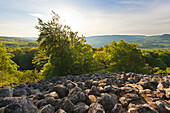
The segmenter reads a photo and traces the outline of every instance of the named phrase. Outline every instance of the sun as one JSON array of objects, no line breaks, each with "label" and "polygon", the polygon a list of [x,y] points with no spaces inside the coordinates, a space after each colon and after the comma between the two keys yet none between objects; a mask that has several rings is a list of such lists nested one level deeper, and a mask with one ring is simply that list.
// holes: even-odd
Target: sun
[{"label": "sun", "polygon": [[83,25],[83,20],[80,14],[73,12],[63,12],[65,11],[59,13],[60,18],[60,22],[61,24],[70,26],[73,31],[80,31],[82,29]]}]

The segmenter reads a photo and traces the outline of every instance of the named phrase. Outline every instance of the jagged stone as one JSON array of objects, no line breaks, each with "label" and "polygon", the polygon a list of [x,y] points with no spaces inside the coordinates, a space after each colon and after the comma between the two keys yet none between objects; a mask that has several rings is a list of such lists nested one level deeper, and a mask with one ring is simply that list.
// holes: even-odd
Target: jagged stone
[{"label": "jagged stone", "polygon": [[55,112],[55,108],[52,106],[50,105],[52,104],[47,104],[49,105],[45,105],[40,111],[40,113],[54,113]]},{"label": "jagged stone", "polygon": [[13,95],[13,89],[10,87],[7,86],[1,89],[0,90],[0,97],[12,97]]},{"label": "jagged stone", "polygon": [[68,89],[63,85],[56,85],[55,87],[54,85],[53,91],[56,91],[57,95],[58,93],[61,98],[62,98],[67,96],[68,94]]},{"label": "jagged stone", "polygon": [[88,113],[105,113],[104,109],[102,105],[98,103],[92,103],[89,108],[89,109]]}]

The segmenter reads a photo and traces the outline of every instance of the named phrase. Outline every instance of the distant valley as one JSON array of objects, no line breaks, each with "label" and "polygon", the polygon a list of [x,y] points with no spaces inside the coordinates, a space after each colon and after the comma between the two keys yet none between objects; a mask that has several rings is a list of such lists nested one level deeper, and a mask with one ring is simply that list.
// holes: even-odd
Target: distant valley
[{"label": "distant valley", "polygon": [[[159,49],[163,50],[170,51],[170,34],[164,34],[162,35],[147,36],[143,35],[110,35],[92,36],[86,37],[86,42],[94,47],[102,47],[106,44],[110,44],[111,41],[115,41],[117,42],[121,39],[129,43],[133,43],[134,42],[138,43],[139,47],[139,48],[143,49],[147,49],[151,50],[152,49]],[[7,46],[21,46],[19,47],[27,46],[31,46],[31,45],[35,46],[38,44],[34,41],[36,41],[37,37],[6,37],[0,36],[0,41]]]}]

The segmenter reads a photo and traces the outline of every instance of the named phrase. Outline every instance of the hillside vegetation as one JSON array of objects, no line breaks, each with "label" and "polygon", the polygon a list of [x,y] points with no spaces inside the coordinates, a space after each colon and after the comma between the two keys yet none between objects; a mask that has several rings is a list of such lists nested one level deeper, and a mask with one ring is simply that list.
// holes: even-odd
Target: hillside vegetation
[{"label": "hillside vegetation", "polygon": [[150,50],[154,49],[158,49],[166,51],[170,51],[170,34],[165,34],[161,35],[150,36],[138,35],[109,35],[99,36],[95,36],[87,37],[86,39],[88,44],[92,45],[94,47],[102,47],[106,44],[108,44],[112,41],[116,41],[117,42],[121,39],[122,39],[127,42],[129,43],[133,43],[134,41],[139,44],[137,45],[139,46],[138,48]]},{"label": "hillside vegetation", "polygon": [[31,46],[36,47],[37,46],[37,42],[34,41],[34,40],[22,38],[14,37],[10,37],[0,36],[0,39],[1,43],[7,47],[33,47]]},{"label": "hillside vegetation", "polygon": [[[108,44],[105,44],[102,48],[97,48],[93,47],[85,42],[86,38],[83,36],[78,36],[78,32],[73,32],[69,26],[65,25],[65,26],[61,25],[59,20],[59,16],[53,13],[53,17],[51,21],[47,22],[43,22],[40,18],[38,24],[36,27],[39,31],[39,36],[36,42],[32,41],[28,41],[28,39],[22,39],[6,37],[2,38],[2,44],[0,41],[0,86],[8,85],[12,86],[21,83],[32,82],[47,79],[56,76],[76,75],[81,74],[100,72],[125,72],[146,73],[151,74],[170,75],[170,52],[166,51],[158,50],[143,50],[139,49],[137,43],[128,43],[123,40],[119,40],[112,41]],[[4,41],[12,43],[17,43],[17,46],[13,46],[5,45]],[[38,47],[33,47],[36,45],[31,45],[28,47],[29,42],[37,43]],[[167,35],[162,35],[165,37],[162,39],[167,39]],[[139,39],[143,37],[142,35]],[[133,36],[132,39],[136,36]]]}]

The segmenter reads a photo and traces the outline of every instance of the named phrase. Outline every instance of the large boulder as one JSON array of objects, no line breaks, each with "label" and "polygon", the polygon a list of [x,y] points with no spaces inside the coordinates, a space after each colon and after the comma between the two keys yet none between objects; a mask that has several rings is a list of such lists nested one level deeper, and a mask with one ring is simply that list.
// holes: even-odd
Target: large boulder
[{"label": "large boulder", "polygon": [[69,98],[73,104],[76,104],[78,102],[84,102],[86,99],[86,97],[84,93],[81,88],[77,87],[76,87],[72,89],[71,89],[68,95]]},{"label": "large boulder", "polygon": [[13,89],[10,87],[7,86],[1,89],[0,90],[0,97],[12,97],[13,95]]},{"label": "large boulder", "polygon": [[7,113],[38,113],[38,110],[36,106],[32,103],[30,99],[23,97],[25,98],[21,98],[20,100],[17,101],[19,102],[15,102],[10,104],[6,106],[4,112]]},{"label": "large boulder", "polygon": [[53,91],[56,91],[57,95],[58,93],[61,98],[62,98],[67,96],[68,94],[68,89],[63,85],[57,85],[53,87]]},{"label": "large boulder", "polygon": [[69,113],[73,113],[74,109],[74,105],[69,99],[65,97],[65,98],[62,99],[59,105],[59,108],[64,110],[65,112]]},{"label": "large boulder", "polygon": [[114,98],[116,97],[114,97],[109,94],[105,93],[102,97],[99,103],[104,107],[105,111],[110,112],[113,108],[117,102],[118,101]]},{"label": "large boulder", "polygon": [[89,106],[82,102],[80,102],[76,104],[76,109],[75,107],[74,113],[87,113],[87,112],[89,108]]}]

